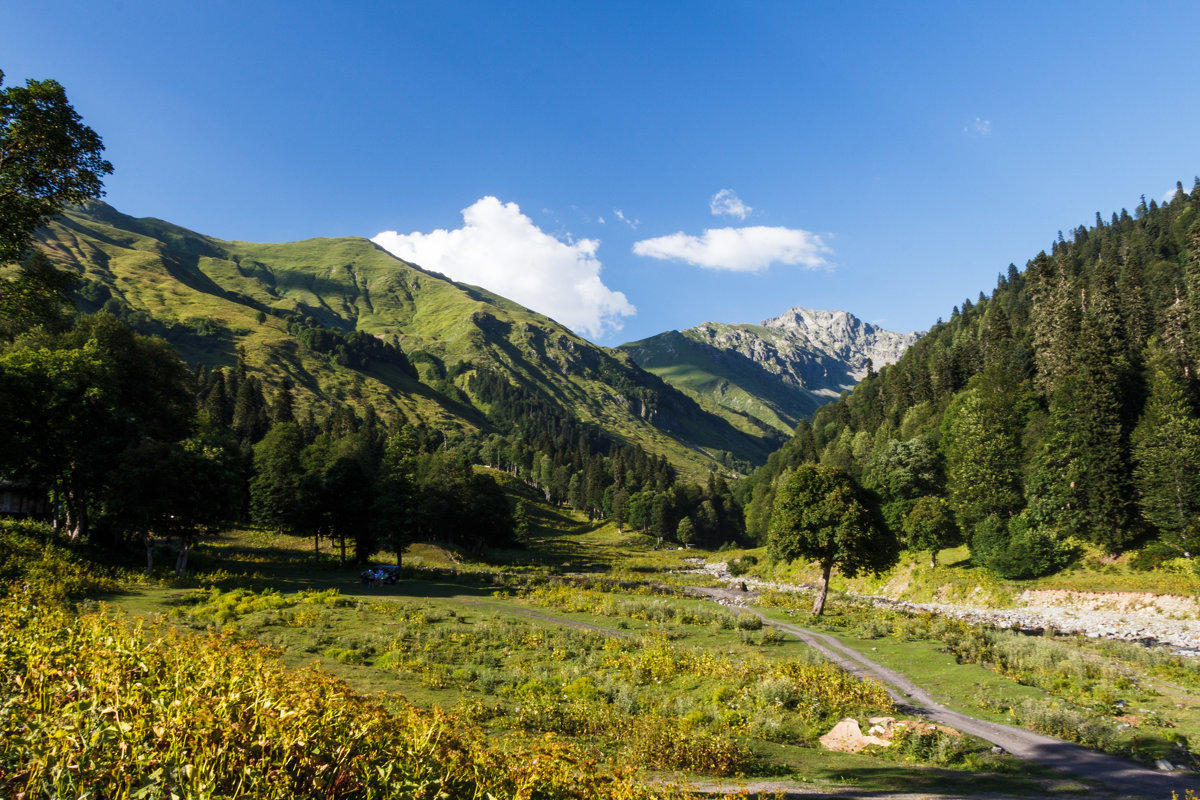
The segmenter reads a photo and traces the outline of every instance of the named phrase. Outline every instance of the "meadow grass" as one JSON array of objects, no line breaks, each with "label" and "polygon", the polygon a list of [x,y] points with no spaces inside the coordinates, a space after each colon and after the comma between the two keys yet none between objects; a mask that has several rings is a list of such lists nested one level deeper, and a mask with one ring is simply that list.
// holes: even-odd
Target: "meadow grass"
[{"label": "meadow grass", "polygon": [[[135,579],[104,596],[151,622],[146,628],[180,637],[265,643],[282,668],[340,679],[356,697],[390,711],[410,703],[514,751],[549,736],[606,763],[641,766],[643,777],[762,775],[883,790],[912,784],[930,792],[966,787],[973,770],[1008,773],[993,780],[1015,794],[1029,794],[1033,783],[1010,758],[992,756],[983,742],[968,740],[850,755],[828,753],[813,744],[841,715],[864,719],[892,707],[877,685],[855,681],[813,657],[799,642],[779,636],[752,617],[682,594],[669,572],[698,552],[653,550],[645,541],[558,511],[582,533],[543,532],[544,538],[565,540],[615,567],[590,576],[574,576],[535,549],[522,564],[499,566],[473,562],[436,546],[413,547],[405,558],[405,578],[394,585],[368,586],[358,582],[356,568],[339,568],[327,542],[314,554],[311,541],[256,531],[235,532],[198,548],[196,563],[208,571],[181,581]],[[939,762],[955,770],[928,770]]]}]

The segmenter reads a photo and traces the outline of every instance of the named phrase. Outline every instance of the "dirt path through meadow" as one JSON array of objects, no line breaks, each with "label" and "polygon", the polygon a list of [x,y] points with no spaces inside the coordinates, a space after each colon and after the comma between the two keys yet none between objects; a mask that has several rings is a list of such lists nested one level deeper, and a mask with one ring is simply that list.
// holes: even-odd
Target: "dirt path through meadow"
[{"label": "dirt path through meadow", "polygon": [[[1017,727],[981,720],[949,709],[937,702],[923,689],[901,674],[871,660],[831,636],[791,624],[771,620],[755,608],[743,608],[759,617],[767,625],[798,638],[842,668],[858,677],[876,679],[884,684],[902,712],[955,728],[993,743],[1019,758],[1034,762],[1076,779],[1095,783],[1100,794],[1111,793],[1119,797],[1142,797],[1168,800],[1174,791],[1182,798],[1187,788],[1200,792],[1200,776],[1169,774],[1146,768],[1133,762]],[[744,604],[747,594],[729,589],[704,589],[696,587],[692,591],[713,600]]]}]

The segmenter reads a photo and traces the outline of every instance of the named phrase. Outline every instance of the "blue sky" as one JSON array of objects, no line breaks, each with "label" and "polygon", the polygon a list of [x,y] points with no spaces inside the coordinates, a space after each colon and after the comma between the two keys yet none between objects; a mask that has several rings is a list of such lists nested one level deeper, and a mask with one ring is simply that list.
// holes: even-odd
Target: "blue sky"
[{"label": "blue sky", "polygon": [[63,82],[74,105],[103,138],[116,171],[107,182],[109,202],[130,215],[159,217],[219,238],[268,241],[395,232],[379,240],[430,267],[512,296],[609,346],[710,320],[753,323],[794,306],[845,310],[894,330],[925,329],[964,298],[989,290],[1010,261],[1022,265],[1063,231],[1164,194],[1200,173],[1200,68],[1195,45],[1198,3],[550,2],[180,2],[9,0],[0,13],[0,63],[8,85],[46,76]]}]

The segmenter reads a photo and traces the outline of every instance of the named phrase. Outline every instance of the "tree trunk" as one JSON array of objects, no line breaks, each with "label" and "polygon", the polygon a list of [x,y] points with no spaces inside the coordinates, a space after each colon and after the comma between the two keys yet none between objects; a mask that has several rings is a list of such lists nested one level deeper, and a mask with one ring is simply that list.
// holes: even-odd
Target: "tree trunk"
[{"label": "tree trunk", "polygon": [[176,562],[175,573],[178,577],[186,574],[188,557],[192,543],[190,539],[183,539],[181,536],[181,548]]},{"label": "tree trunk", "polygon": [[937,549],[930,550],[931,561],[930,562],[931,568],[936,568],[937,564]]},{"label": "tree trunk", "polygon": [[814,616],[818,616],[822,615],[824,610],[833,563],[830,561],[822,564],[822,581],[814,601],[812,612]]},{"label": "tree trunk", "polygon": [[154,542],[152,534],[147,531],[144,535],[144,541],[146,553],[146,567],[145,574],[150,575],[153,570],[153,560]]},{"label": "tree trunk", "polygon": [[339,566],[345,566],[346,562],[346,538],[344,534],[339,534],[340,550],[340,555]]},{"label": "tree trunk", "polygon": [[82,480],[76,475],[72,474],[68,477],[69,485],[65,495],[66,515],[65,526],[68,539],[72,541],[79,541],[87,537],[88,531],[87,497],[82,485]]},{"label": "tree trunk", "polygon": [[318,555],[320,554],[319,545],[319,531],[314,531],[314,553]]}]

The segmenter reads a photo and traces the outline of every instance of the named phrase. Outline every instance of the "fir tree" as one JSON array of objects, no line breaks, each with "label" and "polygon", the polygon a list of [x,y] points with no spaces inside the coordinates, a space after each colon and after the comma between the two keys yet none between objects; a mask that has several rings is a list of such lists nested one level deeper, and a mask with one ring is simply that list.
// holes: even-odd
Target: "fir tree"
[{"label": "fir tree", "polygon": [[1134,478],[1140,509],[1145,520],[1161,532],[1164,540],[1182,552],[1200,553],[1197,540],[1200,535],[1200,423],[1187,399],[1186,384],[1174,360],[1156,339],[1150,345],[1150,397],[1133,437]]}]

